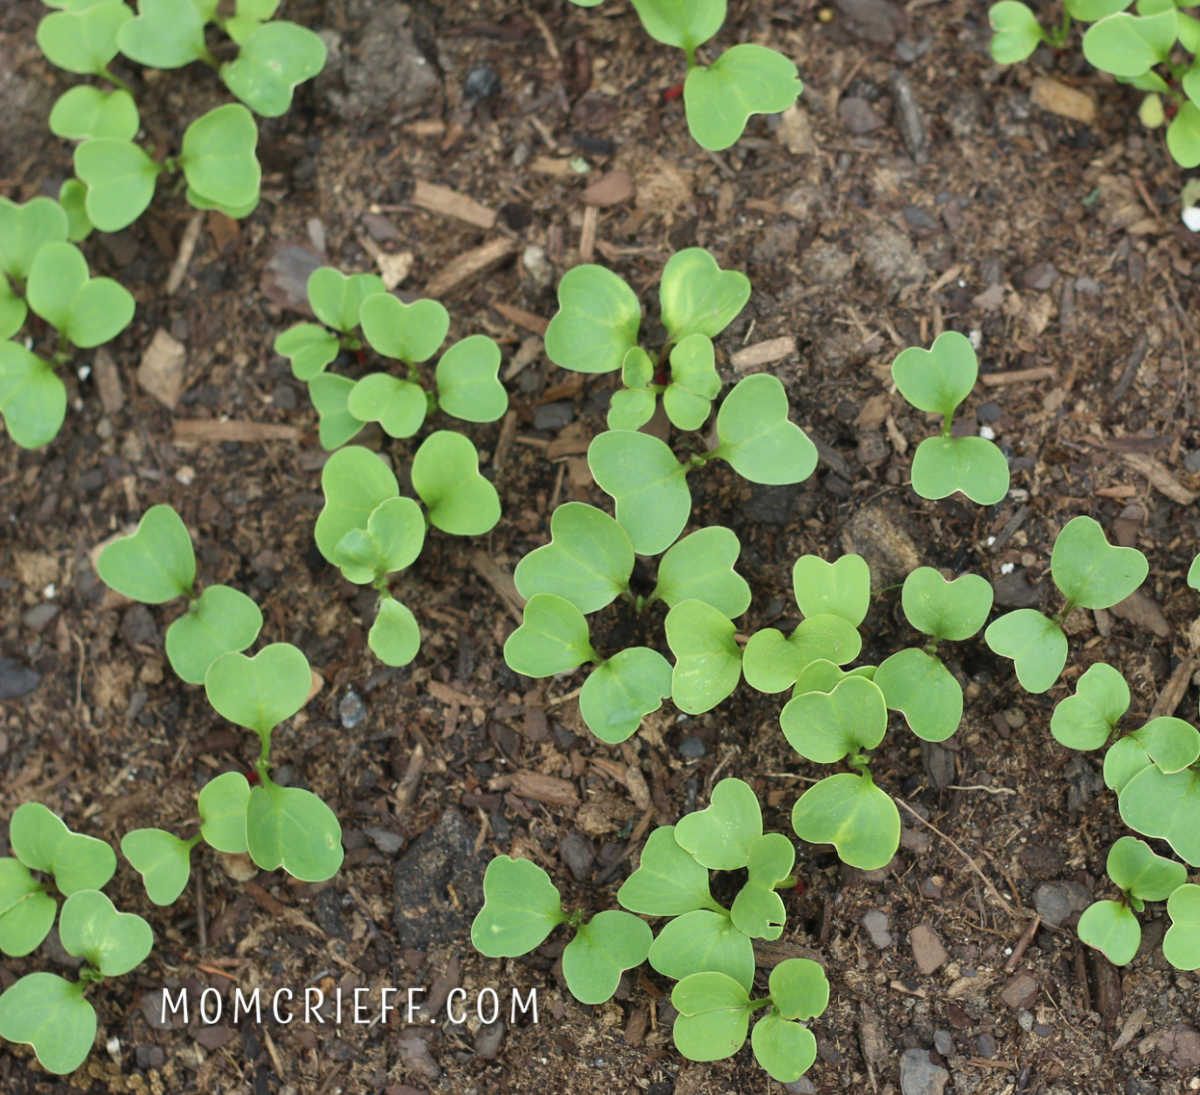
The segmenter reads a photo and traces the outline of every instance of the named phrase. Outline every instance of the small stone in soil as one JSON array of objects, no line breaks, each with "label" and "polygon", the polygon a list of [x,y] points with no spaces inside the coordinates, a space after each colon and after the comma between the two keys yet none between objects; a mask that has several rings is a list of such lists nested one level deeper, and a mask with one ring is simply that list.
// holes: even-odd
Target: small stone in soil
[{"label": "small stone in soil", "polygon": [[486,1060],[492,1060],[497,1056],[505,1034],[505,1025],[503,1020],[498,1019],[493,1022],[482,1026],[476,1035],[474,1042],[474,1049],[477,1056]]},{"label": "small stone in soil", "polygon": [[0,700],[18,698],[31,692],[37,687],[41,676],[35,671],[9,658],[0,658]]},{"label": "small stone in soil", "polygon": [[1076,882],[1068,880],[1058,880],[1043,883],[1036,888],[1034,895],[1034,906],[1044,922],[1053,927],[1059,927],[1075,913],[1079,913],[1091,903],[1091,895],[1087,888]]},{"label": "small stone in soil", "polygon": [[590,875],[595,856],[591,842],[582,832],[572,831],[562,839],[559,849],[562,859],[578,882],[585,882]]},{"label": "small stone in soil", "polygon": [[363,832],[380,851],[386,855],[394,855],[404,846],[404,838],[394,832],[374,826],[364,828]]},{"label": "small stone in soil", "polygon": [[489,65],[479,65],[470,70],[464,80],[463,87],[463,93],[466,98],[477,101],[492,97],[499,92],[501,84],[499,76]]},{"label": "small stone in soil", "polygon": [[679,753],[684,757],[688,759],[696,759],[705,755],[707,748],[703,740],[695,736],[690,736],[682,741],[679,746]]},{"label": "small stone in soil", "polygon": [[879,910],[870,910],[862,916],[861,922],[875,946],[881,949],[891,946],[893,942],[893,938],[889,930],[889,918],[885,913]]},{"label": "small stone in soil", "polygon": [[908,1049],[902,1055],[900,1063],[900,1083],[902,1095],[942,1095],[949,1080],[949,1071],[933,1063],[927,1049]]},{"label": "small stone in soil", "polygon": [[910,943],[918,969],[924,975],[931,974],[947,961],[948,955],[937,934],[927,923],[921,923],[914,927],[910,934]]},{"label": "small stone in soil", "polygon": [[346,729],[353,729],[361,724],[365,719],[367,712],[365,705],[357,693],[350,689],[340,702],[339,707],[339,715],[342,726]]},{"label": "small stone in soil", "polygon": [[1008,982],[1000,994],[1002,1001],[1012,1009],[1023,1009],[1032,1004],[1036,999],[1038,991],[1038,983],[1031,973],[1023,971],[1014,975]]},{"label": "small stone in soil", "polygon": [[574,409],[572,403],[565,401],[560,401],[539,406],[534,410],[533,423],[536,430],[556,431],[566,426],[574,416]]},{"label": "small stone in soil", "polygon": [[940,1029],[934,1032],[934,1046],[938,1053],[944,1057],[949,1057],[954,1051],[953,1037],[949,1031]]}]

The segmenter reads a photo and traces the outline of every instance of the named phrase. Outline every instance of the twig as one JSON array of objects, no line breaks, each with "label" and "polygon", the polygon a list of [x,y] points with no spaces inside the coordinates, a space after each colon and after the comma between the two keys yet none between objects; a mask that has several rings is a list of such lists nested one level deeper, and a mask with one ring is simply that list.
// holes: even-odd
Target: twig
[{"label": "twig", "polygon": [[1036,913],[1025,930],[1004,967],[1006,973],[1012,973],[1019,962],[1041,923],[1041,915]]},{"label": "twig", "polygon": [[1002,787],[998,788],[984,785],[948,785],[946,789],[961,791],[980,791],[1001,795],[1010,794],[1008,795],[1017,794],[1016,790]]},{"label": "twig", "polygon": [[204,218],[204,211],[198,209],[190,218],[181,237],[180,244],[165,285],[165,291],[168,296],[173,295],[178,289],[184,277],[198,241]]}]

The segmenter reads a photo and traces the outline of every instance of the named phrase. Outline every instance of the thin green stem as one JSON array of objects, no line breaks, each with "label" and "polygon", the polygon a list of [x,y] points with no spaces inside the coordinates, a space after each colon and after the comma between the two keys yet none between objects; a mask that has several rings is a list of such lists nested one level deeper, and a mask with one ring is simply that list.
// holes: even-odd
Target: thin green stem
[{"label": "thin green stem", "polygon": [[757,999],[749,1000],[746,1005],[749,1010],[757,1010],[766,1005],[773,1004],[773,999],[770,995],[766,997]]},{"label": "thin green stem", "polygon": [[944,438],[950,438],[953,424],[953,414],[944,416],[940,436]]},{"label": "thin green stem", "polygon": [[689,72],[696,67],[695,51],[696,47],[690,44],[685,46],[686,62],[687,68]]},{"label": "thin green stem", "polygon": [[130,85],[126,82],[112,73],[106,68],[99,71],[97,75],[104,79],[119,89],[124,91],[129,94],[132,99],[134,93]]},{"label": "thin green stem", "polygon": [[1062,610],[1052,618],[1053,622],[1061,628],[1064,623],[1076,606],[1074,602],[1068,598]]},{"label": "thin green stem", "polygon": [[798,879],[796,875],[790,875],[775,884],[773,888],[777,890],[784,890],[793,888],[796,886]]},{"label": "thin green stem", "polygon": [[270,784],[269,773],[271,730],[259,731],[260,745],[260,755],[255,766],[259,776],[264,785]]},{"label": "thin green stem", "polygon": [[1065,44],[1070,31],[1071,17],[1064,6],[1059,26],[1048,31],[1044,32],[1047,41],[1054,48],[1062,48]]}]

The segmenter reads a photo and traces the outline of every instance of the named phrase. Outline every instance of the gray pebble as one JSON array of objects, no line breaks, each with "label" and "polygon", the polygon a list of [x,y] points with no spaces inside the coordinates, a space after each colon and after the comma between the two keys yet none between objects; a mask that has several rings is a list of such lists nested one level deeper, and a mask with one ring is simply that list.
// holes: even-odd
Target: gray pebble
[{"label": "gray pebble", "polygon": [[404,838],[389,830],[374,826],[364,828],[363,832],[380,851],[386,855],[395,855],[404,845]]},{"label": "gray pebble", "polygon": [[352,688],[345,695],[339,704],[339,716],[342,726],[346,729],[353,729],[363,722],[367,713],[367,709],[361,698]]},{"label": "gray pebble", "polygon": [[838,106],[839,119],[846,130],[851,134],[862,135],[881,128],[885,121],[868,101],[857,97],[851,96],[842,99]]},{"label": "gray pebble", "polygon": [[29,609],[23,614],[22,619],[25,626],[34,631],[42,631],[59,614],[60,608],[55,602],[44,602]]},{"label": "gray pebble", "polygon": [[1053,927],[1060,927],[1075,913],[1082,912],[1091,902],[1091,895],[1087,888],[1076,882],[1065,879],[1041,883],[1036,889],[1034,895],[1034,906],[1045,923]]},{"label": "gray pebble", "polygon": [[942,1095],[949,1080],[949,1072],[931,1061],[928,1049],[908,1049],[902,1055],[900,1063],[900,1083],[902,1095]]},{"label": "gray pebble", "polygon": [[699,737],[691,736],[682,741],[679,746],[679,751],[681,755],[688,759],[696,759],[704,756],[707,750],[705,743]]},{"label": "gray pebble", "polygon": [[861,917],[861,922],[876,947],[884,949],[892,945],[893,939],[889,929],[889,919],[886,913],[879,910],[870,910]]},{"label": "gray pebble", "polygon": [[41,676],[35,671],[9,658],[0,658],[0,700],[16,698],[32,692],[37,686]]},{"label": "gray pebble", "polygon": [[904,73],[896,71],[890,75],[889,80],[893,95],[894,107],[894,121],[907,151],[914,161],[920,165],[928,160],[928,141],[922,117],[909,81]]},{"label": "gray pebble", "polygon": [[476,1035],[474,1042],[474,1049],[477,1056],[486,1060],[494,1059],[498,1053],[505,1034],[505,1025],[502,1019],[497,1019],[495,1022],[482,1026]]},{"label": "gray pebble", "polygon": [[949,1057],[954,1051],[954,1045],[953,1038],[950,1032],[939,1028],[934,1034],[934,1046],[938,1053],[944,1057]]},{"label": "gray pebble", "polygon": [[595,855],[591,841],[582,833],[576,830],[567,834],[560,842],[559,851],[564,862],[578,883],[589,879]]},{"label": "gray pebble", "polygon": [[533,423],[535,429],[551,431],[559,430],[566,426],[574,418],[574,407],[569,401],[560,401],[539,406],[534,410]]}]

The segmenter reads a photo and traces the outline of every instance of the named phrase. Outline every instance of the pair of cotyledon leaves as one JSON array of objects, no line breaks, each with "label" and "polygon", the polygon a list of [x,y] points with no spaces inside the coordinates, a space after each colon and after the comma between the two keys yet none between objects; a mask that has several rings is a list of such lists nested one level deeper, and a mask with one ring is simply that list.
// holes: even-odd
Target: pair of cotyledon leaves
[{"label": "pair of cotyledon leaves", "polygon": [[[646,32],[657,41],[687,51],[690,65],[684,85],[683,97],[688,127],[696,142],[712,151],[728,148],[739,139],[751,114],[776,113],[790,108],[803,89],[794,64],[782,54],[757,44],[740,44],[727,50],[709,66],[691,63],[695,49],[715,35],[726,19],[726,0],[633,0],[633,5]],[[573,0],[578,6],[593,7],[601,0]]]}]

